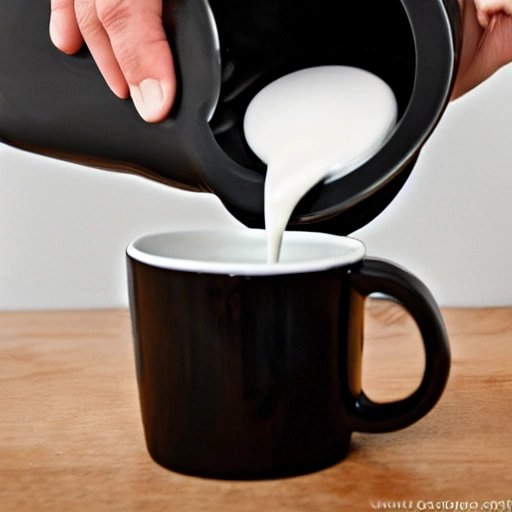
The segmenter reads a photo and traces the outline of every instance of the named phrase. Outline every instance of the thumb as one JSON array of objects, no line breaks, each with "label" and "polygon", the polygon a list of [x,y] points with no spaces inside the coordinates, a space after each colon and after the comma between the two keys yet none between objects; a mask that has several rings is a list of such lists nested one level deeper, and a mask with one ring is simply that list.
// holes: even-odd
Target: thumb
[{"label": "thumb", "polygon": [[129,87],[134,104],[142,118],[149,122],[157,122],[162,120],[168,115],[176,94],[176,80],[172,55],[162,23],[162,0],[134,0],[113,2],[106,0],[97,0],[97,11],[98,17],[109,37],[114,54]]}]

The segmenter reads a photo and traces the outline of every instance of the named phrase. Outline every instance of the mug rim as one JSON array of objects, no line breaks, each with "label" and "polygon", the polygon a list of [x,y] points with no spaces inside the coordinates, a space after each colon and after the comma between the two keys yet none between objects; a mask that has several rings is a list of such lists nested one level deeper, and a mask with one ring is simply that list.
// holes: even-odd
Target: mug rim
[{"label": "mug rim", "polygon": [[[150,233],[141,235],[132,240],[126,250],[127,256],[133,260],[154,267],[162,269],[198,273],[250,276],[266,276],[318,272],[338,267],[342,267],[356,263],[364,258],[366,251],[364,244],[359,240],[349,237],[316,232],[298,231],[286,231],[283,235],[283,253],[291,251],[294,246],[312,247],[312,241],[317,249],[325,248],[328,252],[323,256],[314,258],[310,257],[289,261],[283,261],[273,264],[267,263],[265,257],[258,261],[212,261],[205,258],[179,256],[184,244],[193,240],[197,247],[197,242],[214,243],[219,252],[226,250],[226,241],[230,239],[236,240],[235,248],[244,243],[257,243],[263,246],[266,256],[266,231],[261,229],[240,228],[230,229],[223,228],[217,229],[184,229]],[[170,254],[174,249],[178,255]],[[175,245],[171,246],[172,238]]]}]

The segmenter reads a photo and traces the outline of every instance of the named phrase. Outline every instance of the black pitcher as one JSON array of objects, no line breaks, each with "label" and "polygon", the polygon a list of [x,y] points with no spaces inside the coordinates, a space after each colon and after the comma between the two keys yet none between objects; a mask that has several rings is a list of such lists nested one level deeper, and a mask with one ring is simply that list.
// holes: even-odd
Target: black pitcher
[{"label": "black pitcher", "polygon": [[346,235],[369,222],[388,205],[409,176],[419,152],[439,120],[449,100],[460,44],[460,16],[457,0],[369,0],[363,3],[338,0],[258,0],[164,0],[164,21],[176,63],[178,79],[178,98],[168,119],[152,126],[140,119],[131,101],[118,99],[110,92],[86,47],[74,56],[63,54],[51,44],[48,28],[51,2],[28,0],[0,0],[0,140],[16,147],[106,169],[131,172],[181,188],[214,192],[233,215],[249,226],[263,226],[263,185],[266,167],[250,150],[243,136],[242,122],[246,107],[257,92],[274,79],[296,70],[317,65],[350,65],[364,68],[383,78],[393,89],[399,104],[399,121],[390,139],[373,158],[352,173],[328,185],[318,185],[299,204],[292,217],[291,226]]}]

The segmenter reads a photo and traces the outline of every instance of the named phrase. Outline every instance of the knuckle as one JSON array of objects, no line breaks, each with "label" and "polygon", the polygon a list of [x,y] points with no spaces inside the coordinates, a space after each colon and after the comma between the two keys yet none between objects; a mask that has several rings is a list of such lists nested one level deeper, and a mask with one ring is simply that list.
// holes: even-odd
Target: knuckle
[{"label": "knuckle", "polygon": [[81,1],[77,0],[75,3],[75,10],[76,20],[78,25],[82,31],[87,31],[94,27],[95,23],[95,12],[94,7],[90,1]]},{"label": "knuckle", "polygon": [[67,10],[67,7],[62,5],[56,5],[52,4],[51,7],[51,13],[53,14],[57,13],[64,12]]},{"label": "knuckle", "polygon": [[74,5],[74,0],[51,0],[50,6],[51,12],[51,13],[60,12],[65,12],[70,10],[73,11]]},{"label": "knuckle", "polygon": [[117,35],[123,32],[131,17],[131,12],[130,8],[131,2],[128,0],[105,0],[97,2],[96,9],[99,20],[107,32],[108,33]]},{"label": "knuckle", "polygon": [[156,39],[151,41],[144,41],[144,45],[141,44],[132,46],[124,45],[117,45],[114,50],[120,65],[126,78],[129,83],[138,83],[141,79],[146,77],[148,68],[153,62],[152,55],[156,55],[161,48],[161,41]]},{"label": "knuckle", "polygon": [[126,78],[129,83],[134,81],[135,77],[139,76],[143,70],[143,61],[137,53],[129,50],[127,47],[124,51],[120,51],[116,53],[117,58],[123,72]]}]

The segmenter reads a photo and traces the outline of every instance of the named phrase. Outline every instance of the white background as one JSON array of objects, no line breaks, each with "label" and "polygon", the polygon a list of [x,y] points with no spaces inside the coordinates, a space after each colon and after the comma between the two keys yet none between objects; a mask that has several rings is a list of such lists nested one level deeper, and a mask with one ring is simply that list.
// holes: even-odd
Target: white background
[{"label": "white background", "polygon": [[[127,303],[124,249],[131,239],[142,233],[178,228],[238,225],[213,196],[179,191],[136,177],[90,169],[25,153],[0,144],[0,310],[125,307]],[[370,255],[389,259],[409,269],[424,281],[442,306],[483,306],[512,305],[512,94],[512,67],[507,67],[471,93],[450,105],[438,128],[425,147],[413,172],[402,192],[381,216],[354,235],[365,243]]]}]

